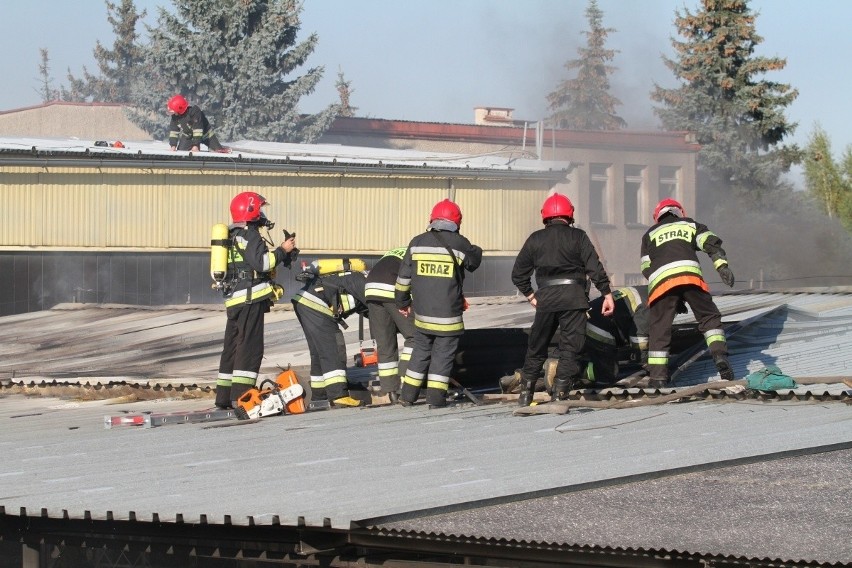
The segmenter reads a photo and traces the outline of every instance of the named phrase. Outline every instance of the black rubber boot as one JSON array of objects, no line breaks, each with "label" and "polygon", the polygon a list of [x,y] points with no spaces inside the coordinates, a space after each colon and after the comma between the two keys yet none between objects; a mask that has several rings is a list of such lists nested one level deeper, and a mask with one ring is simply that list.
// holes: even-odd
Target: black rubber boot
[{"label": "black rubber boot", "polygon": [[518,406],[530,406],[533,400],[536,384],[538,379],[536,378],[528,379],[524,377],[521,381],[521,391],[518,400]]},{"label": "black rubber boot", "polygon": [[570,390],[573,388],[574,380],[556,379],[554,382],[552,394],[551,393],[552,400],[567,400]]},{"label": "black rubber boot", "polygon": [[719,373],[721,380],[726,381],[730,381],[734,380],[734,375],[733,370],[726,356],[722,355],[714,358],[714,362],[717,369]]}]

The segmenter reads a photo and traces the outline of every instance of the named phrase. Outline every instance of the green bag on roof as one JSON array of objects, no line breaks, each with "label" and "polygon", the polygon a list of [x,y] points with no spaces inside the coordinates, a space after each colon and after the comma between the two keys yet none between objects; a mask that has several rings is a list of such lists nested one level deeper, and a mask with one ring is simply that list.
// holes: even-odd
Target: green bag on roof
[{"label": "green bag on roof", "polygon": [[774,391],[786,389],[794,389],[799,386],[792,377],[783,373],[778,367],[770,365],[750,374],[746,378],[746,385],[749,389],[765,391]]}]

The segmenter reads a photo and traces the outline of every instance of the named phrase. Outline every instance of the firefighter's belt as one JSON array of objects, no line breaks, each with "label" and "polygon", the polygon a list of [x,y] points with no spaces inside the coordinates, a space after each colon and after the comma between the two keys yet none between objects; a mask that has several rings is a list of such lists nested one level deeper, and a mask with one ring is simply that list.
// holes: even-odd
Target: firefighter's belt
[{"label": "firefighter's belt", "polygon": [[536,280],[539,289],[546,287],[554,286],[558,285],[562,285],[583,284],[579,279],[565,278],[553,278],[549,279]]}]

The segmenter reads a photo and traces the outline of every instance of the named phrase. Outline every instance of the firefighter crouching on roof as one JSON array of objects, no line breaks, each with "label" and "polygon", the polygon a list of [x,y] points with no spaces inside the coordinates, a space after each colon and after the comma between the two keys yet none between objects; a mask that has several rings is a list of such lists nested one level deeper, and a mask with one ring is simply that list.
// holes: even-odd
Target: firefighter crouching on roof
[{"label": "firefighter crouching on roof", "polygon": [[650,388],[664,387],[669,381],[668,359],[671,342],[672,324],[675,316],[684,302],[691,307],[722,380],[732,380],[734,376],[727,355],[727,343],[721,325],[721,315],[713,300],[702,274],[696,251],[700,250],[708,254],[724,283],[730,287],[734,286],[734,276],[728,265],[725,252],[721,246],[722,240],[702,224],[686,216],[683,206],[673,199],[664,199],[656,206],[653,216],[655,223],[643,236],[641,246],[641,271],[648,281],[650,328],[648,367]]},{"label": "firefighter crouching on roof", "polygon": [[612,316],[604,316],[601,310],[604,300],[602,296],[591,301],[586,328],[585,357],[588,361],[583,372],[582,383],[592,386],[605,386],[614,384],[618,380],[619,368],[619,349],[629,348],[630,359],[640,365],[646,365],[648,350],[649,318],[647,304],[647,290],[645,286],[637,288],[633,287],[618,288],[612,292],[615,308]]},{"label": "firefighter crouching on roof", "polygon": [[402,380],[400,403],[408,407],[417,400],[425,378],[426,384],[426,399],[430,407],[442,407],[447,405],[446,395],[460,338],[464,331],[463,314],[465,303],[463,292],[464,271],[474,272],[481,263],[483,250],[458,233],[463,214],[456,203],[446,199],[433,206],[427,231],[412,238],[400,266],[395,295],[397,307],[404,316],[414,318],[414,348],[406,371]]},{"label": "firefighter crouching on roof", "polygon": [[306,337],[310,354],[310,381],[312,401],[329,400],[333,407],[344,407],[361,406],[361,401],[349,395],[346,373],[346,354],[344,338],[340,326],[345,326],[344,318],[355,313],[366,314],[367,308],[364,292],[366,277],[362,271],[348,269],[349,259],[343,259],[340,270],[325,275],[320,268],[321,261],[312,263],[298,278],[306,282],[302,289],[295,294],[292,300],[294,310]]},{"label": "firefighter crouching on roof", "polygon": [[[574,227],[574,208],[567,196],[555,192],[546,199],[541,210],[542,220],[545,227],[534,232],[529,236],[519,252],[512,270],[512,282],[536,310],[530,332],[524,365],[521,371],[521,393],[518,400],[520,406],[529,406],[546,360],[549,344],[559,330],[559,357],[551,396],[553,400],[565,399],[581,379],[580,355],[584,348],[586,324],[586,311],[590,308],[587,287],[587,275],[604,298],[600,310],[606,317],[615,310],[609,279],[588,236],[583,230]],[[534,290],[530,281],[534,274],[538,289]]]},{"label": "firefighter crouching on roof", "polygon": [[234,197],[230,205],[230,211],[233,223],[228,227],[229,242],[226,283],[223,288],[227,318],[223,348],[218,372],[215,406],[222,408],[235,408],[237,400],[247,391],[255,386],[264,352],[264,324],[265,314],[284,291],[274,280],[274,270],[279,265],[290,266],[295,248],[295,237],[291,237],[272,250],[267,247],[270,243],[260,233],[259,228],[271,229],[274,224],[267,219],[261,208],[268,204],[264,197],[254,192],[243,192]]},{"label": "firefighter crouching on roof", "polygon": [[[406,251],[405,246],[388,251],[373,267],[367,275],[365,294],[369,311],[370,333],[376,344],[378,359],[378,374],[380,385],[380,394],[390,396],[391,402],[397,402],[401,386],[400,376],[404,376],[413,350],[414,326],[412,319],[401,314],[395,305],[395,286],[401,263]],[[404,340],[402,351],[400,353],[397,334],[402,335]]]}]

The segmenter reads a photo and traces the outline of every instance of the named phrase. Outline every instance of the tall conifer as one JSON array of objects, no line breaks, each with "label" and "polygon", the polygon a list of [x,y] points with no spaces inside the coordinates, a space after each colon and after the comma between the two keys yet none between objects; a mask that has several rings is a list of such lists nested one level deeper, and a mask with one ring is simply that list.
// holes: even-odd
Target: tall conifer
[{"label": "tall conifer", "polygon": [[676,12],[675,25],[683,41],[671,39],[678,58],[664,60],[680,82],[678,87],[667,89],[655,84],[651,94],[653,100],[663,104],[655,110],[667,130],[694,131],[701,146],[699,170],[705,182],[717,189],[735,189],[751,192],[774,188],[784,165],[779,145],[796,127],[785,119],[784,110],[799,94],[788,85],[761,79],[762,75],[785,68],[786,60],[776,57],[759,57],[754,55],[755,47],[764,40],[755,31],[755,14],[749,9],[747,0],[701,0],[702,7],[694,13],[685,8]]},{"label": "tall conifer", "polygon": [[578,70],[575,78],[561,81],[556,90],[548,95],[549,108],[552,110],[551,119],[556,127],[582,130],[616,130],[626,126],[626,122],[616,114],[615,109],[622,102],[609,93],[610,87],[609,76],[616,68],[609,64],[618,51],[605,48],[607,35],[616,30],[603,27],[602,21],[603,15],[595,0],[589,0],[585,14],[589,25],[589,30],[584,32],[588,41],[585,47],[578,48],[579,58],[568,61],[564,66],[568,71]]},{"label": "tall conifer", "polygon": [[107,49],[98,41],[94,50],[94,56],[98,67],[99,75],[92,75],[84,66],[82,78],[74,77],[69,70],[67,77],[69,84],[69,88],[63,88],[63,98],[67,100],[122,103],[127,103],[131,101],[137,78],[142,72],[143,50],[139,42],[137,27],[138,21],[146,16],[146,11],[137,12],[133,0],[121,0],[121,5],[107,0],[106,4],[108,15],[108,20],[112,26],[115,38],[112,50]]}]

